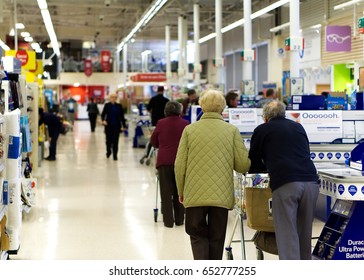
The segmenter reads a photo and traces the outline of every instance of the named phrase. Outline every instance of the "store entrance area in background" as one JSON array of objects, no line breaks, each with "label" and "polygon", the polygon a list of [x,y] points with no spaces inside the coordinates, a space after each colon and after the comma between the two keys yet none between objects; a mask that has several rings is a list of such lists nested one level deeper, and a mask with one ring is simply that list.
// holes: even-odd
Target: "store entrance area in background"
[{"label": "store entrance area in background", "polygon": [[[105,158],[104,146],[105,142],[104,129],[101,125],[97,125],[95,133],[90,133],[89,121],[75,121],[74,130],[59,138],[57,157],[57,161],[43,161],[34,176],[38,179],[35,201],[32,211],[23,218],[20,249],[17,255],[10,255],[11,260],[178,260],[193,260],[189,238],[183,227],[164,228],[161,215],[154,221],[155,196],[156,188],[154,161],[150,166],[142,165],[139,161],[144,152],[144,148],[133,148],[131,139],[124,136],[120,137],[118,161]],[[256,251],[253,242],[245,241],[247,260],[256,260]],[[235,261],[242,258],[240,242],[232,242],[232,248]],[[230,210],[227,237],[232,232],[235,218],[235,212]],[[314,236],[318,236],[324,226],[321,221],[314,221]],[[244,221],[245,240],[250,240],[255,232],[247,227]],[[236,230],[233,240],[240,241],[240,230]],[[277,259],[277,255],[264,254],[265,259]],[[315,245],[316,239],[311,244]]]}]

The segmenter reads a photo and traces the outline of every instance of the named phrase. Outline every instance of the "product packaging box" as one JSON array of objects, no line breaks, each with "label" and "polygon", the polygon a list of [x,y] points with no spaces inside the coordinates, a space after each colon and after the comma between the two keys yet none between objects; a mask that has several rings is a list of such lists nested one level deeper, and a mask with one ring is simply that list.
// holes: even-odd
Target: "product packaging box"
[{"label": "product packaging box", "polygon": [[330,92],[327,99],[327,109],[330,110],[347,110],[348,108],[348,98],[346,93],[344,92]]},{"label": "product packaging box", "polygon": [[292,109],[293,110],[324,110],[325,108],[325,97],[321,95],[292,95],[291,99]]},{"label": "product packaging box", "polygon": [[363,92],[358,92],[354,91],[351,95],[351,100],[350,104],[351,106],[351,110],[363,110],[364,108]]}]

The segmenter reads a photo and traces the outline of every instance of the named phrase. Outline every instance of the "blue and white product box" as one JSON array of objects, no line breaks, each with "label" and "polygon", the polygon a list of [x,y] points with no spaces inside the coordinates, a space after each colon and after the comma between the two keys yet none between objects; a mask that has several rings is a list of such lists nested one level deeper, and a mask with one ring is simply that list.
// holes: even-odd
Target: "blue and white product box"
[{"label": "blue and white product box", "polygon": [[327,102],[327,109],[330,110],[347,110],[348,108],[348,98],[346,94],[345,93],[337,92],[332,92],[328,95]]},{"label": "blue and white product box", "polygon": [[324,110],[325,108],[325,97],[321,95],[293,95],[291,99],[292,107],[293,110]]},{"label": "blue and white product box", "polygon": [[3,182],[3,186],[2,201],[3,205],[8,205],[8,181],[4,180]]},{"label": "blue and white product box", "polygon": [[8,150],[8,158],[11,159],[18,159],[21,153],[20,148],[21,148],[20,143],[20,137],[17,136],[13,136],[9,135]]}]

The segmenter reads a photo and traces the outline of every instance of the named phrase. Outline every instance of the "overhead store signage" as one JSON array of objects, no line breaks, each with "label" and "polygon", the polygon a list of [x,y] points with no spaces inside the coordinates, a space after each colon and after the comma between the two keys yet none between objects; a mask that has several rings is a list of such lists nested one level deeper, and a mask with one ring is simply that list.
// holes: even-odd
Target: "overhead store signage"
[{"label": "overhead store signage", "polygon": [[103,72],[110,72],[110,68],[111,64],[110,61],[111,55],[110,51],[104,50],[102,51],[101,52],[101,67]]},{"label": "overhead store signage", "polygon": [[91,59],[85,59],[84,62],[84,72],[87,77],[90,77],[91,76],[93,71],[92,67],[92,63]]},{"label": "overhead store signage", "polygon": [[358,22],[358,26],[359,30],[357,31],[361,34],[364,34],[364,17],[363,17],[361,18],[360,18]]},{"label": "overhead store signage", "polygon": [[5,52],[6,56],[11,56],[16,58],[21,61],[22,67],[23,69],[30,70],[34,70],[36,67],[36,56],[35,51],[17,50],[19,51],[14,50],[10,50]]},{"label": "overhead store signage", "polygon": [[166,74],[162,73],[140,73],[130,77],[133,82],[162,82],[166,81]]},{"label": "overhead store signage", "polygon": [[326,26],[326,51],[331,52],[339,52],[344,51],[348,52],[351,51],[351,26]]},{"label": "overhead store signage", "polygon": [[31,72],[35,75],[43,74],[44,70],[43,65],[43,61],[41,60],[36,60],[36,65],[35,69],[29,71]]}]

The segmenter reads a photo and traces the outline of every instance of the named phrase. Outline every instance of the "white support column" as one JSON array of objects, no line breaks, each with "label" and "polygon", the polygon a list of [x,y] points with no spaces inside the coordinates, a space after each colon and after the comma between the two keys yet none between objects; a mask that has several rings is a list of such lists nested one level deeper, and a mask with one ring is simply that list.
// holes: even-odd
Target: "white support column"
[{"label": "white support column", "polygon": [[[251,5],[251,0],[244,0],[244,17],[245,21],[244,26],[244,50],[251,50],[252,48],[252,29],[251,10],[252,12]],[[253,80],[252,65],[252,63],[254,62],[245,60],[243,63],[243,80]]]},{"label": "white support column", "polygon": [[115,73],[119,73],[120,71],[120,52],[118,51],[117,50],[114,54],[114,63],[113,72]]},{"label": "white support column", "polygon": [[17,19],[17,0],[14,0],[14,48],[17,52],[18,48],[18,32],[16,27]]},{"label": "white support column", "polygon": [[[301,36],[300,33],[300,15],[299,4],[300,6],[299,0],[290,0],[290,38],[297,38]],[[299,55],[299,51],[291,50],[290,53],[290,77],[299,77],[300,59]]]},{"label": "white support column", "polygon": [[189,72],[188,69],[187,53],[187,49],[188,31],[187,21],[186,17],[183,17],[183,61],[184,65],[183,68],[185,71],[184,77],[183,75],[184,81],[183,79],[184,86],[187,86]]},{"label": "white support column", "polygon": [[123,84],[125,89],[126,89],[127,77],[127,46],[129,45],[125,44],[123,48]]},{"label": "white support column", "polygon": [[194,46],[195,50],[194,55],[194,83],[195,87],[199,88],[201,83],[200,78],[201,67],[200,60],[200,46],[199,42],[200,36],[200,8],[199,4],[194,4]]},{"label": "white support column", "polygon": [[178,37],[179,49],[178,68],[179,85],[182,87],[183,85],[183,77],[185,73],[183,66],[184,66],[183,59],[183,17],[181,14],[178,19]]},{"label": "white support column", "polygon": [[[170,57],[170,40],[171,42],[170,35],[170,27],[171,26],[167,25],[165,27],[165,32],[166,50],[166,83],[168,88],[168,92],[171,92],[171,77],[172,77]],[[169,97],[171,97],[170,95]]]},{"label": "white support column", "polygon": [[215,65],[217,70],[216,73],[216,83],[219,84],[223,84],[224,82],[224,70],[223,49],[223,43],[222,30],[221,32],[222,26],[222,0],[215,0],[215,25],[216,39],[215,44],[216,42],[216,48]]}]

